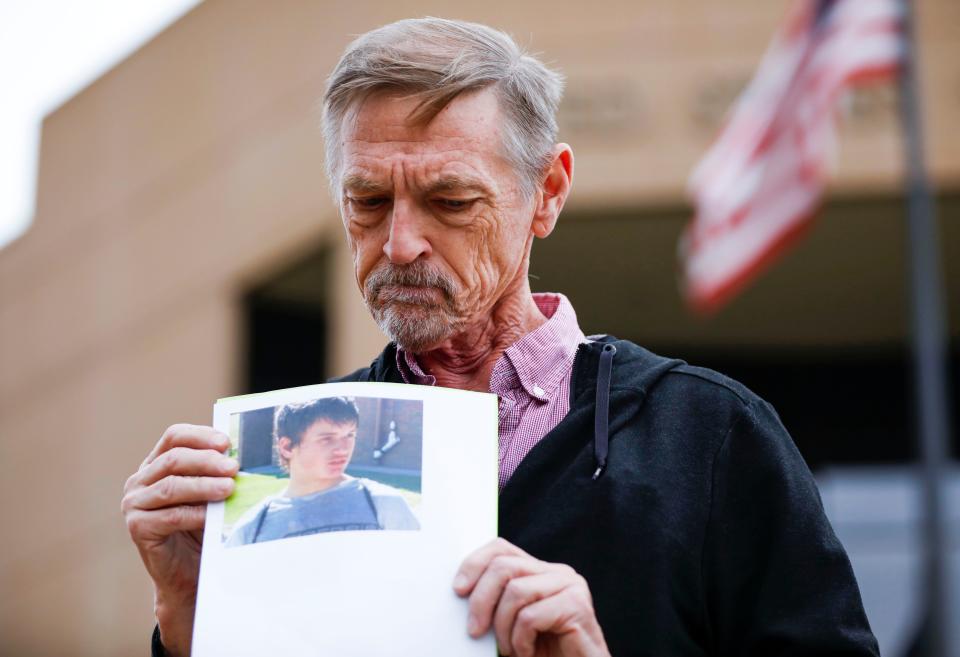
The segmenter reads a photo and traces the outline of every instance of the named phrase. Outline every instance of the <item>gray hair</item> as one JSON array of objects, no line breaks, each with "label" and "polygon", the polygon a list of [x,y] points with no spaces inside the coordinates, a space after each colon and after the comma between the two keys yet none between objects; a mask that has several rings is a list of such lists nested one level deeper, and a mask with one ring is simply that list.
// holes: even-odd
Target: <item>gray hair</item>
[{"label": "gray hair", "polygon": [[323,130],[325,141],[327,175],[337,198],[341,171],[341,129],[347,113],[372,94],[386,92],[405,94],[419,101],[409,117],[412,124],[424,126],[461,93],[490,87],[496,90],[505,119],[503,132],[505,155],[519,175],[521,189],[529,197],[535,190],[549,165],[557,135],[556,113],[563,91],[563,77],[520,49],[509,35],[482,24],[428,17],[397,21],[362,35],[350,44],[329,78],[323,99]]}]

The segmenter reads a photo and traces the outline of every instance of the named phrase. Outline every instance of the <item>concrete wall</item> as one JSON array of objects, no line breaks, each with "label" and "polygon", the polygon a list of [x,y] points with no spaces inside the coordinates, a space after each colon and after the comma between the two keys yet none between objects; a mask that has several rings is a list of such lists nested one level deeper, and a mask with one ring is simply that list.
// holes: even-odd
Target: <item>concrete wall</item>
[{"label": "concrete wall", "polygon": [[[0,253],[0,517],[4,541],[0,566],[0,655],[124,655],[145,653],[152,620],[150,585],[124,530],[118,508],[121,486],[169,423],[209,421],[213,399],[241,392],[242,346],[239,300],[245,290],[319,242],[331,245],[335,275],[328,282],[331,303],[330,369],[341,372],[368,362],[383,341],[359,302],[323,174],[316,102],[327,74],[350,36],[399,17],[434,14],[484,21],[504,28],[569,75],[568,92],[561,118],[563,137],[577,149],[577,179],[569,210],[575,214],[682,204],[682,188],[689,169],[713,137],[727,102],[750,73],[786,6],[786,1],[555,3],[545,6],[496,0],[451,11],[448,3],[415,0],[399,3],[252,2],[209,0],[48,117],[44,125],[36,222],[26,235]],[[930,0],[920,6],[930,165],[945,189],[960,185],[960,132],[953,129],[960,112],[960,6],[951,0]],[[893,190],[899,171],[899,146],[888,94],[861,95],[858,113],[845,129],[835,191],[849,195]]]}]

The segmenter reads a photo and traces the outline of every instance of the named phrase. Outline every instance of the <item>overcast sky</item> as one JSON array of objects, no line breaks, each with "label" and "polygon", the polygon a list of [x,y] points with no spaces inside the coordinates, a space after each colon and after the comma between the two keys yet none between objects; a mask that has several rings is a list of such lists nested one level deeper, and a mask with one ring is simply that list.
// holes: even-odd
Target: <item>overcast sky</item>
[{"label": "overcast sky", "polygon": [[42,118],[130,54],[197,4],[198,0],[0,0],[0,249],[26,231],[33,219],[39,137]]}]

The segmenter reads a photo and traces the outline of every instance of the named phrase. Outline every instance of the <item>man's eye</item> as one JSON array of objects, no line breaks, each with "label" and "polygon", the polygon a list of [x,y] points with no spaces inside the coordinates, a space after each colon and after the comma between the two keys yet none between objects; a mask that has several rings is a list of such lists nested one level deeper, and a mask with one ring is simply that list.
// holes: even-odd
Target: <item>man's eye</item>
[{"label": "man's eye", "polygon": [[472,206],[476,199],[437,199],[435,202],[444,210],[456,212],[465,210]]},{"label": "man's eye", "polygon": [[348,199],[352,205],[361,210],[373,210],[378,209],[385,205],[388,201],[388,199],[381,197],[351,198]]}]

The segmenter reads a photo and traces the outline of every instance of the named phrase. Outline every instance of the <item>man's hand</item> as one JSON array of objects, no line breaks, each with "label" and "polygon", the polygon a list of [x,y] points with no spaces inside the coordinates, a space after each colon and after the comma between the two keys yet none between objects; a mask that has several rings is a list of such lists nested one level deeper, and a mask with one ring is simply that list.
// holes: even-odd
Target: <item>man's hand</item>
[{"label": "man's hand", "polygon": [[195,605],[206,503],[226,499],[234,489],[233,476],[239,471],[237,462],[223,454],[229,444],[229,438],[209,427],[180,424],[169,427],[137,471],[126,481],[121,506],[128,530],[155,585],[155,608],[163,644],[171,656],[189,655]]},{"label": "man's hand", "polygon": [[468,633],[478,638],[493,626],[500,653],[514,657],[609,657],[603,634],[596,619],[587,582],[569,566],[538,560],[503,539],[496,539],[473,553],[464,560],[454,581],[454,591],[462,597],[469,596]]}]

